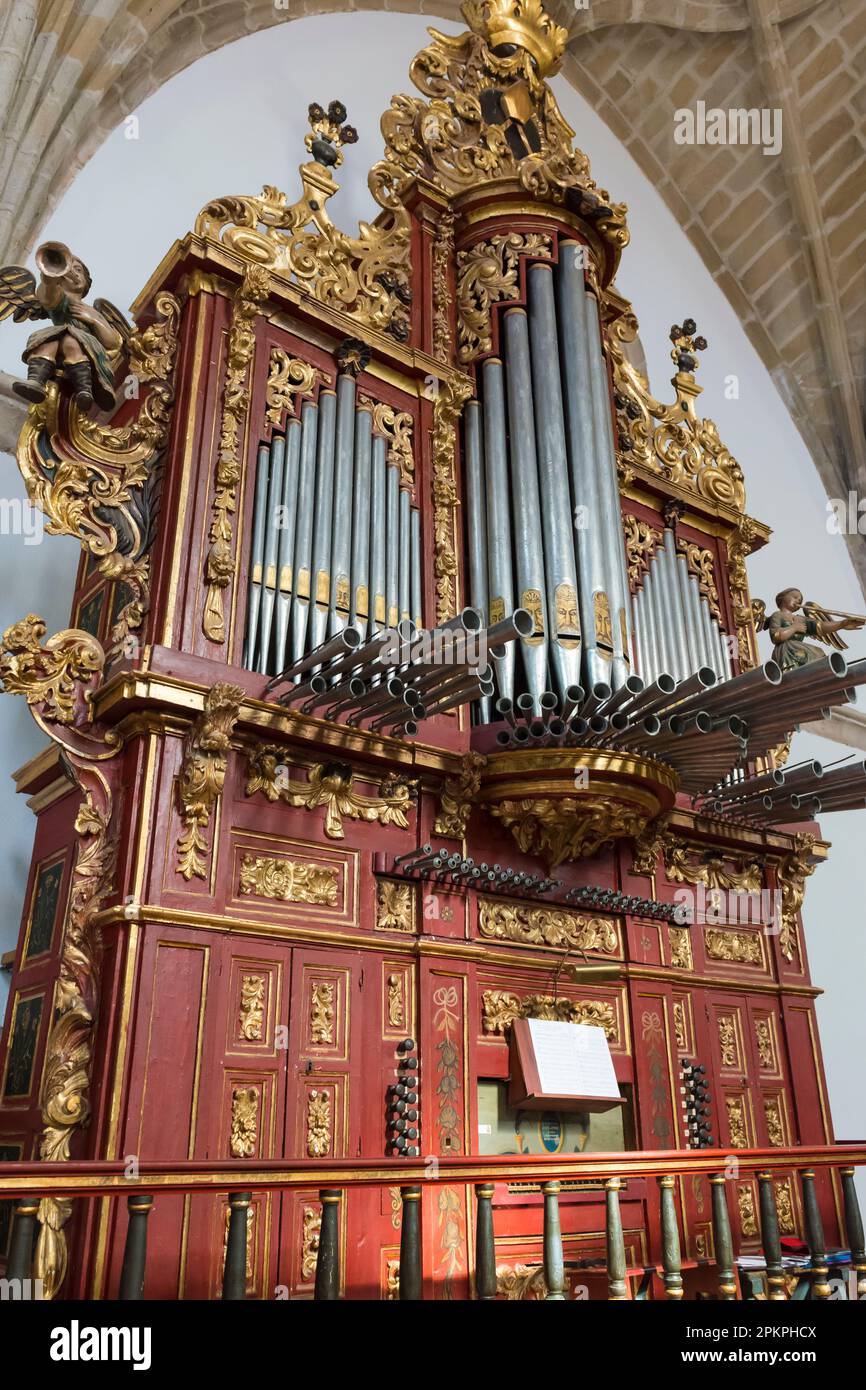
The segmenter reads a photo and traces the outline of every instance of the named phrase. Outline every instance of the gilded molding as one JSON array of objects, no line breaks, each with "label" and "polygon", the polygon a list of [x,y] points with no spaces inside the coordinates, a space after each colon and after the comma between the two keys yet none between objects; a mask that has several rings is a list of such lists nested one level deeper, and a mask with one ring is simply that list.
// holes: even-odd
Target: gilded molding
[{"label": "gilded molding", "polygon": [[204,708],[193,725],[185,745],[182,765],[177,784],[181,815],[185,828],[177,842],[176,871],[188,881],[194,876],[206,879],[208,843],[203,833],[208,825],[213,810],[223,790],[230,740],[244,694],[242,688],[219,681],[206,694]]},{"label": "gilded molding", "polygon": [[409,782],[394,775],[381,780],[379,796],[366,796],[354,790],[354,772],[345,764],[317,764],[310,768],[307,783],[294,783],[289,779],[284,750],[278,746],[261,744],[254,747],[248,754],[247,797],[261,791],[270,802],[280,801],[293,807],[314,810],[320,807],[325,808],[324,833],[331,839],[344,839],[343,820],[350,819],[409,828],[408,813],[412,804],[413,790]]},{"label": "gilded molding", "polygon": [[495,303],[519,298],[520,258],[552,259],[552,238],[538,232],[520,233],[499,233],[464,250],[459,251],[457,257],[457,306],[458,356],[461,364],[468,364],[481,354],[492,350],[492,310]]},{"label": "gilded molding", "polygon": [[442,624],[456,615],[458,600],[458,543],[457,510],[459,503],[456,455],[457,424],[465,404],[472,394],[472,385],[466,377],[439,382],[435,397],[433,411],[432,477],[434,551],[434,570],[436,594],[436,624]]},{"label": "gilded molding", "polygon": [[110,634],[111,649],[121,647],[129,635],[140,627],[149,603],[149,554],[156,527],[161,481],[161,459],[170,427],[180,307],[176,297],[164,291],[155,296],[155,319],[148,327],[136,330],[128,340],[128,380],[145,389],[138,413],[124,425],[103,424],[85,415],[52,383],[42,404],[31,406],[17,446],[17,461],[31,502],[44,512],[48,534],[74,536],[96,561],[100,573],[123,586],[127,600],[118,613]]},{"label": "gilded molding", "polygon": [[608,1040],[616,1044],[619,1040],[615,1008],[612,1002],[593,1000],[575,1000],[547,995],[534,995],[522,998],[514,993],[502,990],[487,990],[482,994],[482,1026],[485,1034],[504,1035],[516,1018],[532,1018],[592,1025],[602,1027]]},{"label": "gilded molding", "polygon": [[414,884],[379,878],[377,882],[376,920],[376,930],[396,931],[406,933],[415,933],[416,900]]},{"label": "gilded molding", "polygon": [[325,1157],[331,1152],[332,1142],[331,1133],[332,1117],[331,1097],[329,1091],[312,1089],[308,1092],[307,1109],[307,1132],[306,1149],[308,1157]]},{"label": "gilded molding", "polygon": [[787,961],[791,964],[800,950],[797,920],[804,900],[806,879],[812,875],[817,865],[808,861],[816,843],[816,836],[806,833],[796,835],[796,849],[782,860],[777,869],[777,879],[781,892],[781,923],[779,935],[780,950]]},{"label": "gilded molding", "polygon": [[463,756],[460,774],[445,779],[440,795],[439,811],[433,826],[433,834],[460,840],[464,838],[473,803],[480,789],[482,771],[487,762],[486,757],[470,750]]},{"label": "gilded molding", "polygon": [[629,581],[633,589],[639,588],[649,568],[651,558],[663,538],[663,532],[647,522],[632,515],[628,514],[623,516],[624,537]]},{"label": "gilded molding", "polygon": [[232,1090],[232,1103],[230,1137],[230,1151],[233,1158],[251,1158],[255,1156],[258,1145],[258,1139],[260,1092],[256,1086],[238,1086]]},{"label": "gilded molding", "polygon": [[285,415],[295,416],[297,408],[297,397],[311,392],[317,383],[330,384],[332,377],[310,364],[291,356],[280,347],[272,347],[269,359],[269,371],[266,389],[266,423],[279,426]]},{"label": "gilded molding", "polygon": [[548,946],[559,948],[567,947],[583,951],[594,951],[615,956],[619,950],[618,932],[612,922],[601,918],[587,918],[568,908],[531,906],[479,897],[478,927],[480,936],[530,945]]},{"label": "gilded molding", "polygon": [[209,538],[210,543],[205,566],[206,599],[202,621],[203,632],[210,641],[222,644],[226,641],[224,603],[224,592],[234,577],[235,568],[233,518],[237,503],[237,489],[242,469],[241,455],[245,424],[250,404],[250,376],[255,347],[255,320],[270,292],[270,279],[265,266],[255,264],[248,267],[232,301],[232,314],[228,334],[226,376],[223,397],[218,457]]},{"label": "gilded molding", "polygon": [[242,977],[240,1003],[237,1022],[238,1037],[250,1042],[261,1041],[264,1035],[264,1013],[266,978],[263,974],[246,974]]},{"label": "gilded molding", "polygon": [[284,858],[254,856],[246,853],[241,862],[240,894],[284,901],[333,906],[337,903],[339,874],[337,869],[327,866],[295,862]]}]

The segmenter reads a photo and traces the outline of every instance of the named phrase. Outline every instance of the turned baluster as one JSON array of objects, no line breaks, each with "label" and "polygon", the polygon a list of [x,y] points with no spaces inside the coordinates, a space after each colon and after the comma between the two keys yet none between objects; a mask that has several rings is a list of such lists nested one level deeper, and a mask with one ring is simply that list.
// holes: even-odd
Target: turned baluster
[{"label": "turned baluster", "polygon": [[119,1290],[119,1300],[124,1301],[137,1301],[143,1299],[146,1261],[147,1235],[147,1221],[153,1206],[153,1197],[145,1195],[134,1195],[127,1198],[128,1222]]},{"label": "turned baluster", "polygon": [[617,1177],[612,1177],[605,1182],[606,1202],[606,1256],[608,1280],[608,1298],[612,1301],[622,1301],[628,1298],[626,1279],[627,1265],[620,1209],[619,1194],[623,1182]]},{"label": "turned baluster", "polygon": [[247,1232],[248,1214],[252,1199],[250,1191],[229,1194],[229,1223],[223,1277],[222,1300],[242,1300],[246,1299],[247,1267]]},{"label": "turned baluster", "polygon": [[771,1172],[758,1172],[761,1237],[767,1275],[767,1296],[770,1301],[786,1301],[786,1282],[783,1269],[778,1223],[778,1214]]},{"label": "turned baluster", "polygon": [[6,1274],[7,1280],[29,1281],[32,1277],[32,1263],[38,1200],[21,1197],[16,1203],[9,1245]]},{"label": "turned baluster", "polygon": [[736,1299],[736,1287],[733,1264],[734,1258],[729,1212],[725,1190],[725,1180],[723,1175],[713,1175],[710,1179],[712,1194],[712,1215],[718,1288],[720,1298],[727,1301]]},{"label": "turned baluster", "polygon": [[477,1201],[476,1226],[476,1264],[475,1279],[477,1299],[483,1301],[495,1300],[496,1294],[495,1246],[492,1207],[494,1188],[492,1183],[475,1184],[475,1190]]},{"label": "turned baluster", "polygon": [[402,1214],[400,1253],[399,1294],[400,1301],[417,1301],[422,1299],[421,1221],[420,1216],[421,1186],[401,1186]]},{"label": "turned baluster", "polygon": [[543,1253],[545,1279],[548,1291],[546,1295],[547,1300],[564,1301],[564,1267],[559,1208],[559,1195],[561,1188],[559,1181],[550,1181],[542,1185],[544,1201]]},{"label": "turned baluster", "polygon": [[340,1205],[342,1194],[341,1189],[322,1189],[319,1194],[322,1210],[316,1268],[314,1299],[318,1301],[338,1301],[340,1294]]},{"label": "turned baluster", "polygon": [[806,1233],[806,1238],[810,1253],[811,1297],[819,1300],[830,1299],[832,1291],[828,1281],[828,1268],[826,1260],[824,1232],[814,1184],[815,1172],[809,1169],[800,1171]]},{"label": "turned baluster", "polygon": [[683,1299],[683,1284],[681,1270],[681,1257],[678,1224],[674,1196],[675,1178],[670,1174],[658,1178],[660,1189],[660,1211],[662,1239],[663,1280],[667,1298],[674,1300]]},{"label": "turned baluster", "polygon": [[845,1230],[847,1243],[850,1250],[852,1267],[856,1274],[857,1282],[856,1292],[858,1299],[866,1298],[866,1249],[864,1249],[864,1231],[854,1179],[854,1167],[847,1167],[840,1170],[843,1193]]}]

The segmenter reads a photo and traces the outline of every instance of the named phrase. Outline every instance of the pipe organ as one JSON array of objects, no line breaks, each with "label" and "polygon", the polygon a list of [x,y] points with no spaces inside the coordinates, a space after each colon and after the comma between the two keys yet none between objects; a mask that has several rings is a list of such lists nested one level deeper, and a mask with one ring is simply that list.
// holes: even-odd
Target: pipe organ
[{"label": "pipe organ", "polygon": [[[680,1223],[689,1294],[707,1289],[717,1199],[698,1172],[674,1191],[665,1155],[689,1144],[676,1083],[684,1062],[705,1066],[714,1145],[729,1150],[770,1150],[783,1233],[802,1232],[795,1146],[832,1143],[800,903],[826,847],[800,805],[815,782],[763,780],[790,729],[851,697],[865,663],[803,658],[795,640],[761,666],[745,561],[770,530],[746,513],[743,473],[699,410],[695,322],[673,327],[674,400],[658,400],[631,359],[638,321],[614,280],[628,237],[625,209],[595,182],[548,85],[568,37],[536,0],[465,0],[463,33],[432,35],[410,70],[418,95],[395,98],[382,118],[383,154],[368,176],[378,215],[348,236],[327,212],[353,133],[341,102],[312,106],[300,192],[214,198],[143,289],[114,366],[143,384],[107,421],[80,407],[81,376],[24,383],[35,394],[17,456],[30,497],[83,551],[68,629],[51,637],[32,613],[2,634],[0,686],[24,697],[52,746],[16,775],[38,822],[0,1056],[1,1156],[99,1160],[129,1154],[181,1168],[196,1161],[376,1168],[381,1186],[359,1184],[326,1213],[329,1249],[340,1248],[346,1294],[394,1297],[402,1235],[389,1190],[403,1140],[426,1156],[643,1151],[664,1180],[665,1222]],[[323,1206],[313,1177],[244,1201],[211,1184],[185,1198],[156,1194],[149,1222],[146,1296],[211,1298],[222,1286],[230,1221],[234,1285],[252,1297],[312,1297]],[[623,1288],[661,1262],[654,1182],[634,1177],[620,1195],[579,1181],[542,1197],[535,1184],[490,1184],[500,1295],[540,1259],[544,1210],[581,1266],[604,1257],[605,1203],[616,1196],[628,1242]],[[612,1112],[524,1111],[508,1102],[512,1030],[525,1018],[603,1028],[622,1103]],[[81,1199],[40,1205],[34,1270],[52,1297],[114,1297],[121,1286],[126,1211]],[[414,1203],[425,1298],[469,1296],[474,1198],[446,1174]],[[751,1168],[723,1185],[738,1251],[758,1249],[759,1199]],[[823,781],[831,806],[856,803],[864,786],[862,769]],[[813,1189],[829,1239],[838,1231],[827,1168]],[[21,296],[29,271],[0,274],[0,296]],[[396,1129],[394,1094],[413,1111]]]}]

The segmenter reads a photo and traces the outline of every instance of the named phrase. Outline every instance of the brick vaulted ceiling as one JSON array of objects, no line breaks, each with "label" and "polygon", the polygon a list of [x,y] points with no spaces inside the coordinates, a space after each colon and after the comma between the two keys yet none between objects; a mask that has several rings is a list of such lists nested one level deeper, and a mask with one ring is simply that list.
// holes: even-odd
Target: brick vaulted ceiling
[{"label": "brick vaulted ceiling", "polygon": [[[562,73],[608,124],[660,192],[729,300],[768,369],[810,451],[829,496],[866,495],[864,356],[866,352],[866,119],[866,1],[849,0],[589,0],[587,7],[554,0],[549,7],[572,35]],[[288,11],[267,0],[7,0],[0,18],[0,264],[24,257],[75,172],[128,113],[173,75],[201,56],[244,35],[302,15],[359,9],[422,12],[460,22],[457,5],[448,0],[289,0]],[[700,100],[708,106],[781,109],[782,153],[768,158],[759,147],[676,145],[673,113]],[[866,536],[848,537],[853,562],[866,593]]]}]

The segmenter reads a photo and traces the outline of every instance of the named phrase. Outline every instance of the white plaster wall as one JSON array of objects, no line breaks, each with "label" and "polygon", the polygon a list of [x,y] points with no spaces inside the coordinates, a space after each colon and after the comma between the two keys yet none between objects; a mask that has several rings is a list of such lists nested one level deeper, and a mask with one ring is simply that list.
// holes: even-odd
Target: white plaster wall
[{"label": "white plaster wall", "polygon": [[[95,291],[126,308],[176,236],[182,236],[205,201],[226,193],[256,193],[266,181],[296,197],[308,102],[343,99],[361,136],[340,172],[343,188],[331,205],[334,220],[347,229],[372,212],[364,172],[381,152],[377,118],[394,91],[408,90],[408,62],[425,41],[425,23],[417,16],[370,14],[310,18],[251,36],[202,60],[165,86],[137,112],[137,139],[119,129],[78,176],[43,235],[68,241],[92,268]],[[670,399],[669,326],[691,314],[710,343],[698,376],[706,391],[700,403],[746,471],[749,512],[775,526],[774,542],[750,562],[753,593],[769,599],[791,583],[832,607],[861,612],[865,606],[841,540],[826,533],[826,502],[812,463],[768,376],[725,300],[676,223],[625,149],[562,79],[555,79],[556,92],[601,185],[629,204],[632,241],[625,253],[618,286],[634,300],[655,395]],[[827,990],[818,1008],[835,1126],[840,1138],[866,1135],[866,1109],[858,1062],[866,1047],[866,967],[862,945],[864,880],[862,849],[866,812],[826,817],[825,832],[835,843],[832,858],[814,874],[807,892],[806,927],[813,977]],[[4,776],[38,749],[41,741],[20,699],[3,698],[0,712],[0,949],[9,949],[16,938],[32,837],[32,815]],[[0,626],[33,610],[45,616],[50,632],[67,625],[77,546],[72,541],[49,538],[41,546],[26,546],[22,537],[0,536]],[[8,323],[0,326],[0,368],[18,372],[23,330]],[[799,737],[791,761],[810,755],[829,760],[834,748],[821,739]],[[0,497],[24,495],[14,463],[3,458]],[[725,399],[724,384],[730,373],[739,376],[739,399]],[[866,638],[856,637],[852,654],[864,655]]]}]

